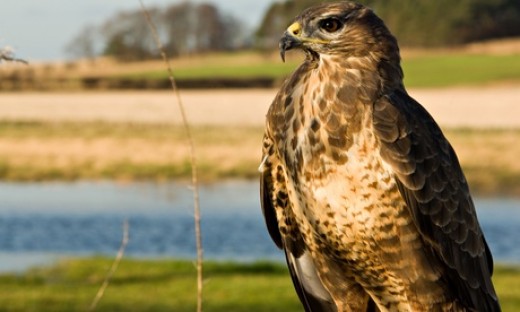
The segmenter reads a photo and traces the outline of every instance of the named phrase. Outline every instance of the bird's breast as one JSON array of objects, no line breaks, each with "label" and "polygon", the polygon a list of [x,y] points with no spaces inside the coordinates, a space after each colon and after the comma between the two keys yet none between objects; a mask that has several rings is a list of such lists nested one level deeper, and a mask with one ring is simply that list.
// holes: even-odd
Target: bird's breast
[{"label": "bird's breast", "polygon": [[[320,72],[302,77],[302,84],[296,84],[276,102],[284,106],[279,108],[282,113],[276,121],[278,152],[286,170],[289,197],[298,223],[303,227],[302,231],[309,237],[338,251],[353,252],[373,248],[386,232],[396,229],[392,223],[404,208],[404,203],[398,192],[395,180],[380,156],[380,145],[374,133],[372,117],[373,113],[368,97],[359,96],[365,94],[357,83],[338,85],[320,83]],[[348,81],[357,82],[359,75],[348,72],[354,76]],[[350,254],[349,258],[356,258],[360,255]],[[370,244],[370,246],[360,246],[356,244]]]},{"label": "bird's breast", "polygon": [[[360,248],[353,248],[357,244],[376,244],[375,238],[380,238],[393,225],[389,225],[390,220],[398,215],[402,205],[394,179],[382,160],[379,153],[380,146],[374,135],[369,120],[362,114],[356,126],[349,125],[350,120],[343,115],[338,114],[337,121],[329,119],[333,126],[329,125],[319,116],[309,116],[299,131],[289,131],[286,158],[289,168],[295,168],[288,176],[294,187],[291,200],[294,204],[295,215],[308,226],[307,230],[324,243],[352,253]],[[362,246],[364,251],[371,246]],[[350,255],[355,258],[361,255]],[[380,231],[385,226],[385,231]]]},{"label": "bird's breast", "polygon": [[[278,158],[284,168],[286,184],[291,220],[298,228],[308,248],[315,254],[325,254],[332,262],[348,263],[348,270],[356,277],[356,281],[364,285],[373,285],[399,293],[407,282],[394,278],[385,278],[378,271],[391,271],[393,276],[404,275],[414,280],[419,278],[419,265],[407,263],[400,260],[412,257],[419,258],[420,237],[399,191],[391,169],[380,156],[381,146],[374,132],[371,107],[363,102],[341,101],[339,90],[331,100],[324,95],[332,92],[323,86],[315,93],[310,89],[300,95],[311,93],[310,97],[299,96],[298,92],[292,93],[286,105],[285,114],[277,119],[279,127],[275,137]],[[391,296],[385,292],[376,296]]]}]

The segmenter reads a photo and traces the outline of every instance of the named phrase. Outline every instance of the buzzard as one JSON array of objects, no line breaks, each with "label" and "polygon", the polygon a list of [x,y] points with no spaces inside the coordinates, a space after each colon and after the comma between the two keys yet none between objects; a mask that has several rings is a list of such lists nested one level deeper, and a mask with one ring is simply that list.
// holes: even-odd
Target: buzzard
[{"label": "buzzard", "polygon": [[351,2],[319,4],[302,12],[287,29],[280,42],[282,60],[287,50],[298,49],[305,51],[306,58],[292,76],[285,81],[268,111],[263,144],[263,157],[260,167],[262,208],[269,233],[277,246],[283,249],[295,288],[306,311],[499,311],[500,307],[491,279],[493,268],[492,257],[480,227],[468,186],[455,152],[429,113],[407,93],[404,86],[398,44],[380,18],[370,8]]}]

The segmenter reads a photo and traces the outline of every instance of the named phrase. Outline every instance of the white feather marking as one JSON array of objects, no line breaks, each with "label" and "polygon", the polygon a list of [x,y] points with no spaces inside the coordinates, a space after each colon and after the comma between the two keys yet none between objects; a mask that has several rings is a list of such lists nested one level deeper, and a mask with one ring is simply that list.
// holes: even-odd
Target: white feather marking
[{"label": "white feather marking", "polygon": [[265,171],[265,163],[267,162],[268,156],[267,154],[262,160],[260,166],[259,165],[258,170],[261,174],[262,173]]},{"label": "white feather marking", "polygon": [[296,269],[296,273],[306,291],[321,299],[326,300],[330,297],[329,293],[327,291],[324,287],[319,276],[317,274],[315,265],[309,252],[307,250],[303,255],[296,259],[291,253],[290,256],[293,260]]}]

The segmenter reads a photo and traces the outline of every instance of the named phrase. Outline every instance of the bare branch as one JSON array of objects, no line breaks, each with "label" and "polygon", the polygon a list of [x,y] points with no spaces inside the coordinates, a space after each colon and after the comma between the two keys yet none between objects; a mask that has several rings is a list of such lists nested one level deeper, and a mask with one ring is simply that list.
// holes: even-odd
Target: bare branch
[{"label": "bare branch", "polygon": [[7,47],[8,48],[4,48],[0,49],[0,62],[2,61],[13,62],[17,62],[25,64],[29,64],[28,63],[26,60],[13,57],[13,50]]},{"label": "bare branch", "polygon": [[200,221],[200,209],[199,198],[198,177],[196,155],[195,146],[190,127],[185,111],[178,87],[174,78],[172,67],[167,56],[163,45],[161,41],[154,23],[144,5],[142,0],[139,0],[143,13],[152,32],[153,37],[167,68],[172,89],[176,97],[181,114],[188,142],[189,142],[190,148],[192,175],[193,196],[194,204],[194,215],[196,242],[197,254],[197,312],[202,312],[203,286],[203,256],[202,239]]},{"label": "bare branch", "polygon": [[123,236],[121,244],[116,257],[112,265],[96,295],[89,308],[88,311],[94,311],[96,308],[100,300],[103,296],[105,291],[108,286],[111,279],[113,275],[117,269],[124,255],[125,250],[129,240],[129,224],[128,219],[125,219],[123,223]]}]

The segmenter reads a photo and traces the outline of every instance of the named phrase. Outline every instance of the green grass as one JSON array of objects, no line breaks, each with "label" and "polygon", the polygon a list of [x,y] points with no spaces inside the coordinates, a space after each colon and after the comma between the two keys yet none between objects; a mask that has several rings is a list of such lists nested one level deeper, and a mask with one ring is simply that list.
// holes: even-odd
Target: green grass
[{"label": "green grass", "polygon": [[[402,64],[405,75],[405,86],[410,87],[443,87],[461,85],[478,85],[505,82],[520,81],[520,55],[468,55],[460,54],[448,54],[417,56],[403,59]],[[188,66],[182,66],[174,70],[176,79],[225,78],[234,78],[238,79],[264,77],[280,80],[291,74],[298,65],[299,61],[291,60],[286,63],[269,59],[259,61],[255,60],[249,63],[242,63],[234,64],[227,62],[219,64],[217,60]],[[145,71],[124,75],[125,78],[142,79],[167,79],[167,73],[163,70],[158,71]]]},{"label": "green grass", "polygon": [[[102,282],[111,262],[105,258],[70,260],[50,268],[33,270],[21,275],[0,275],[0,311],[81,311],[86,310]],[[96,311],[194,311],[196,302],[196,275],[193,263],[186,261],[151,261],[123,260]],[[290,278],[284,267],[270,263],[241,264],[208,262],[205,267],[204,309],[210,311],[301,311],[296,295],[292,289]]]},{"label": "green grass", "polygon": [[[12,274],[0,274],[0,311],[84,311],[92,301],[111,263],[111,259],[97,258],[69,260],[48,268],[34,269],[20,275]],[[121,263],[98,306],[98,311],[194,311],[196,300],[196,274],[194,264],[188,261],[170,260],[134,260],[124,259]],[[284,265],[265,262],[248,264],[206,262],[205,266],[204,311],[303,311],[294,291],[287,270]],[[500,266],[495,271],[494,281],[504,311],[518,311],[520,307],[520,268]]]},{"label": "green grass", "polygon": [[506,312],[509,311],[520,311],[520,268],[516,267],[508,266],[500,266],[495,269],[493,281],[497,292],[499,296],[502,308],[502,311]]},{"label": "green grass", "polygon": [[437,56],[428,56],[411,58],[403,60],[403,68],[405,75],[405,84],[409,87],[443,87],[457,85],[477,85],[501,82],[520,81],[520,55],[441,55]]},{"label": "green grass", "polygon": [[[296,62],[289,62],[285,63],[281,62],[266,62],[234,65],[224,64],[196,65],[185,68],[181,68],[175,69],[175,78],[180,79],[220,78],[235,78],[239,79],[248,78],[255,78],[260,77],[277,79],[285,76],[291,73],[298,65]],[[150,79],[167,79],[167,73],[163,70],[158,71],[150,71],[139,73],[124,76],[129,78]]]}]

